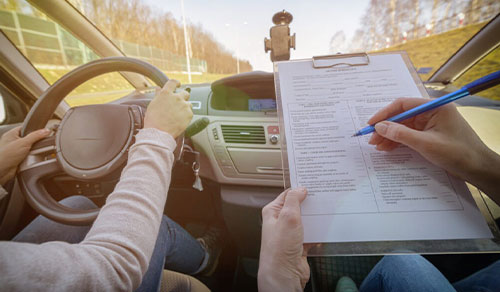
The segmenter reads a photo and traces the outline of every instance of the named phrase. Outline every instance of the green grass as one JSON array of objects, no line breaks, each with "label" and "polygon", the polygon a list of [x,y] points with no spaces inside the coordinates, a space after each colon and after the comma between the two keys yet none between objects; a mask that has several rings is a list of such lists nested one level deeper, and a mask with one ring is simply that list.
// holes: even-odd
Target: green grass
[{"label": "green grass", "polygon": [[[471,25],[456,29],[443,33],[415,40],[411,40],[404,44],[400,44],[386,49],[381,50],[378,52],[395,51],[403,50],[407,52],[412,62],[416,68],[427,67],[433,68],[428,74],[420,74],[421,79],[425,81],[461,47],[476,33],[487,23],[483,22],[478,24]],[[476,79],[500,69],[500,52],[498,48],[453,83],[459,87]],[[500,100],[500,86],[481,92],[479,95],[496,100]]]},{"label": "green grass", "polygon": [[[107,103],[122,97],[133,91],[134,87],[124,78],[118,73],[108,73],[92,79],[79,86],[68,95],[65,100],[67,101],[70,106],[77,106],[82,105]],[[51,85],[61,77],[69,71],[67,70],[45,69],[38,69]],[[192,83],[202,83],[211,82],[230,75],[227,74],[209,74],[192,75]],[[183,84],[188,84],[189,82],[187,74],[169,73],[164,72],[169,78],[179,80]]]},{"label": "green grass", "polygon": [[[481,77],[494,72],[500,70],[500,47],[498,47],[486,57],[478,63],[458,79],[454,84],[460,87]],[[500,100],[500,85],[481,92],[478,95],[489,98],[495,100]]]}]

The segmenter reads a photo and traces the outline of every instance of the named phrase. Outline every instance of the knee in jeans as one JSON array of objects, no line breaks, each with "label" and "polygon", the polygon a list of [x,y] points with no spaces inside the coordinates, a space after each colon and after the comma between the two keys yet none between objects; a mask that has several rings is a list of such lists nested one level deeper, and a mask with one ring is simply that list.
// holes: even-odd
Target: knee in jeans
[{"label": "knee in jeans", "polygon": [[427,262],[422,256],[418,255],[414,254],[416,255],[391,255],[385,256],[382,260],[384,264],[389,265],[393,267],[397,267],[401,269],[409,268],[413,269],[423,264],[426,264]]},{"label": "knee in jeans", "polygon": [[71,196],[59,201],[59,203],[67,207],[78,209],[82,209],[84,210],[97,208],[97,207],[89,198],[82,196]]},{"label": "knee in jeans", "polygon": [[163,215],[162,218],[160,226],[160,231],[159,229],[160,234],[170,234],[170,236],[175,236],[175,227],[176,223],[165,215]]}]

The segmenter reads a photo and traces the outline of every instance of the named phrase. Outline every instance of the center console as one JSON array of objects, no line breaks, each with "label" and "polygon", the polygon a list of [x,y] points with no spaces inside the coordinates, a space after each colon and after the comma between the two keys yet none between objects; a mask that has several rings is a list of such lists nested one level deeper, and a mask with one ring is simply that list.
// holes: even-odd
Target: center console
[{"label": "center console", "polygon": [[[250,72],[222,79],[213,83],[207,100],[208,105],[206,117],[211,121],[204,131],[192,137],[195,148],[202,153],[206,161],[202,161],[201,175],[210,177],[221,184],[270,186],[283,187],[283,176],[280,146],[280,136],[276,108],[276,103],[273,74],[264,72]],[[203,116],[195,116],[199,119]]]}]

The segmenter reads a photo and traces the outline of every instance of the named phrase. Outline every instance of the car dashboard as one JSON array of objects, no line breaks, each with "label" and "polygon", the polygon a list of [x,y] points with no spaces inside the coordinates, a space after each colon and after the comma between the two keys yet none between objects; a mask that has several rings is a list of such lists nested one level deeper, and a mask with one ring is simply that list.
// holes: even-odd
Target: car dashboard
[{"label": "car dashboard", "polygon": [[[281,139],[278,118],[273,73],[255,71],[228,77],[211,83],[183,86],[191,89],[190,101],[193,105],[193,122],[199,119],[206,118],[210,121],[206,128],[191,138],[192,146],[201,153],[200,160],[200,175],[222,185],[247,186],[257,186],[283,188],[283,169],[281,157]],[[466,106],[461,109],[462,114],[466,115],[465,111],[470,111],[471,106],[485,108],[498,109],[498,103],[475,96],[469,96],[458,102],[459,105]],[[153,97],[153,92],[144,94],[138,92],[117,101],[121,103],[138,103],[146,106]],[[434,98],[446,94],[446,91],[427,89],[430,96]],[[477,130],[483,125],[471,125]]]},{"label": "car dashboard", "polygon": [[221,184],[283,187],[283,172],[281,158],[280,141],[274,84],[272,73],[255,72],[227,78],[210,84],[199,85],[192,87],[190,100],[193,105],[194,116],[193,121],[205,117],[209,119],[210,123],[205,129],[191,138],[193,145],[201,154],[201,176]]}]

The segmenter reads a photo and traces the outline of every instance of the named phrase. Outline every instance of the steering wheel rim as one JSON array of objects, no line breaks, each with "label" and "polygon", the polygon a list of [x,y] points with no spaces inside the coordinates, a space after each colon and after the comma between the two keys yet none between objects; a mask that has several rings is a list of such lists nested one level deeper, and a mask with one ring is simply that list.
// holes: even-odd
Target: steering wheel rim
[{"label": "steering wheel rim", "polygon": [[[41,95],[28,114],[21,129],[21,136],[24,136],[45,126],[54,113],[60,102],[74,89],[85,82],[95,77],[112,72],[129,72],[138,73],[149,78],[157,85],[161,87],[168,81],[168,77],[156,67],[143,61],[127,57],[110,57],[93,61],[74,69],[66,74],[51,86]],[[61,223],[72,225],[87,225],[94,221],[100,209],[80,210],[69,208],[58,203],[47,191],[41,182],[48,177],[63,173],[67,175],[75,176],[65,171],[59,160],[59,154],[57,159],[41,160],[37,158],[41,151],[53,145],[49,145],[36,149],[32,148],[28,156],[21,165],[17,176],[22,191],[28,203],[37,211],[48,218]],[[142,127],[142,115],[140,115],[141,122],[140,127]]]},{"label": "steering wheel rim", "polygon": [[[24,136],[45,126],[62,100],[74,89],[85,82],[93,78],[107,73],[118,72],[131,72],[141,74],[151,79],[158,86],[163,87],[169,78],[161,71],[153,65],[137,59],[126,57],[109,57],[92,61],[76,68],[63,76],[46,90],[38,99],[29,112],[23,124],[21,131],[21,136]],[[143,85],[147,88],[147,83]]]}]

